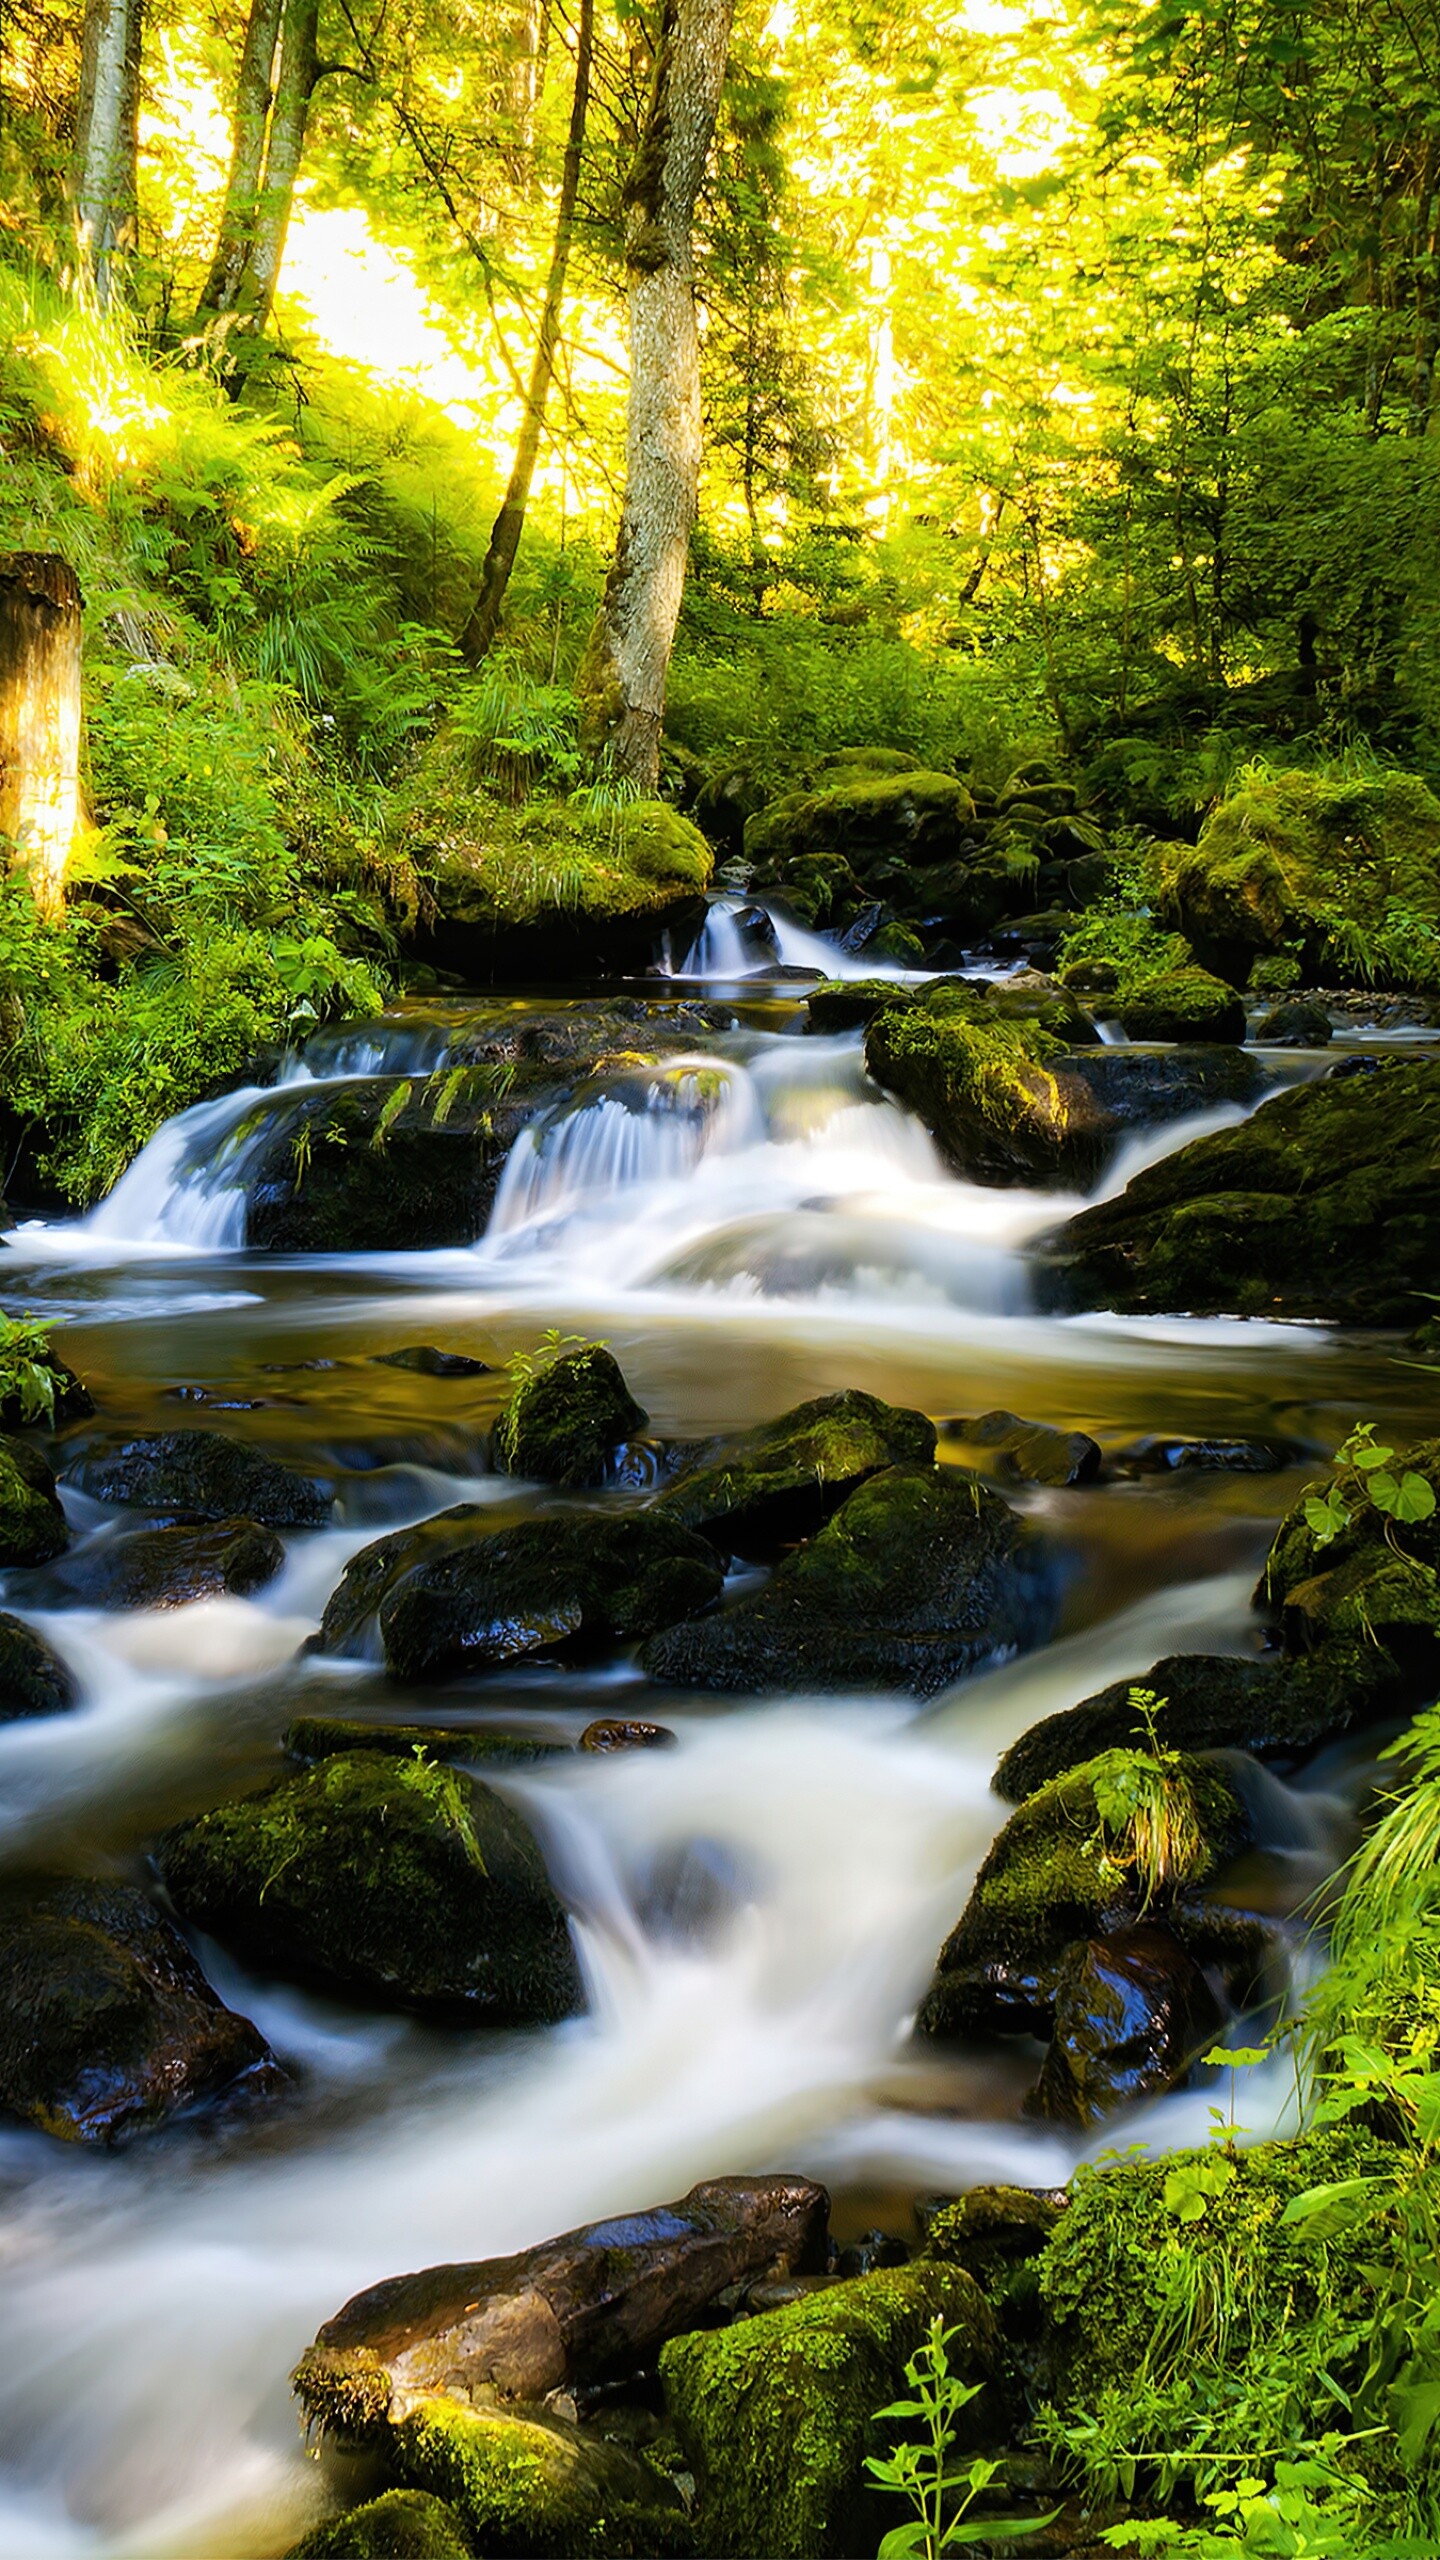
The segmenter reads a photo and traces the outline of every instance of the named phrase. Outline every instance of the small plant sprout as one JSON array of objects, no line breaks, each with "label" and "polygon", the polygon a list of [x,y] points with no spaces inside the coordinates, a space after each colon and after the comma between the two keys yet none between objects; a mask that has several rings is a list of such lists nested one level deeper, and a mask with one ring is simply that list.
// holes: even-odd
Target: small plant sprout
[{"label": "small plant sprout", "polygon": [[1363,1480],[1363,1492],[1358,1503],[1342,1484],[1335,1482],[1323,1493],[1311,1493],[1303,1503],[1303,1516],[1318,1546],[1326,1546],[1343,1533],[1366,1502],[1398,1524],[1416,1523],[1434,1515],[1437,1498],[1427,1479],[1415,1470],[1392,1470],[1395,1448],[1376,1442],[1373,1424],[1358,1424],[1336,1452],[1336,1464],[1353,1468]]},{"label": "small plant sprout", "polygon": [[878,2419],[896,2419],[917,2424],[916,2437],[898,2442],[891,2457],[867,2457],[867,2468],[879,2489],[906,2498],[914,2512],[910,2520],[890,2530],[880,2543],[877,2560],[941,2560],[941,2555],[965,2547],[1018,2540],[1043,2530],[1060,2510],[1036,2518],[972,2517],[970,2510],[999,2477],[1004,2465],[987,2457],[975,2457],[962,2469],[948,2469],[956,2422],[984,2386],[966,2384],[950,2373],[949,2342],[961,2333],[934,2316],[927,2340],[904,2367],[913,2394],[874,2413]]}]

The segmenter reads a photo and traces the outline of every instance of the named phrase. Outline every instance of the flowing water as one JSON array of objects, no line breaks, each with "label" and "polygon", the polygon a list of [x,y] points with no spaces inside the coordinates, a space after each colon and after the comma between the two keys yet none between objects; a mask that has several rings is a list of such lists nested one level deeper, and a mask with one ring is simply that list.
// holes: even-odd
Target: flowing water
[{"label": "flowing water", "polygon": [[[168,1126],[89,1220],[18,1229],[6,1254],[4,1303],[69,1317],[64,1349],[94,1385],[106,1428],[224,1427],[334,1480],[337,1525],[289,1539],[285,1573],[260,1595],[161,1612],[33,1611],[15,1574],[3,1602],[32,1616],[84,1683],[78,1713],[0,1729],[0,1855],[132,1873],[160,1824],[276,1773],[278,1733],[298,1710],[513,1726],[573,1738],[596,1713],[655,1713],[680,1737],[674,1751],[551,1761],[497,1781],[532,1818],[574,1919],[592,2002],[586,2017],[544,2033],[464,2034],[367,2014],[248,1974],[215,1947],[201,1950],[220,1991],[259,2023],[292,2074],[290,2094],[266,2114],[177,2125],[116,2155],[77,2156],[31,2132],[0,2133],[0,2560],[268,2560],[295,2538],[319,2493],[295,2430],[286,2374],[316,2325],[361,2285],[423,2263],[508,2250],[593,2216],[648,2205],[710,2174],[783,2166],[827,2179],[842,2232],[902,2217],[915,2194],[998,2176],[1047,2185],[1114,2140],[1026,2126],[1016,2115],[1029,2064],[911,2051],[904,2026],[1003,1812],[988,1786],[998,1751],[1034,1720],[1175,1649],[1254,1650],[1248,1595],[1274,1521],[1313,1461],[1361,1414],[1413,1434],[1440,1425],[1440,1398],[1383,1343],[1295,1325],[1044,1319],[1030,1310],[1021,1247],[1078,1203],[957,1183],[918,1124],[865,1083],[858,1038],[816,1039],[770,987],[719,1045],[545,1116],[516,1142],[486,1235],[471,1250],[285,1261],[242,1251],[244,1167],[262,1129],[308,1082],[441,1065],[465,1008],[318,1043],[278,1084],[207,1103]],[[380,1530],[495,1491],[484,1449],[504,1378],[439,1378],[376,1364],[380,1352],[428,1341],[499,1364],[549,1326],[608,1339],[660,1436],[745,1426],[812,1394],[855,1385],[951,1419],[999,1405],[1124,1446],[1146,1432],[1278,1437],[1302,1454],[1274,1475],[1181,1472],[1026,1498],[1078,1562],[1058,1641],[972,1678],[923,1710],[885,1698],[728,1703],[654,1691],[627,1667],[533,1670],[435,1696],[398,1693],[376,1668],[297,1657],[348,1557]],[[1267,1779],[1262,1815],[1276,1907],[1297,1902],[1343,1850],[1364,1746],[1322,1757],[1294,1786]],[[1197,2090],[1143,2110],[1119,2136],[1158,2147],[1194,2137],[1216,2092]],[[1112,1189],[1216,1115],[1145,1135],[1108,1173]],[[1288,2089],[1261,2077],[1241,2109],[1256,2132],[1282,2119]],[[77,1530],[107,1535],[99,1507],[69,1496]],[[740,975],[723,947],[693,962]]]}]

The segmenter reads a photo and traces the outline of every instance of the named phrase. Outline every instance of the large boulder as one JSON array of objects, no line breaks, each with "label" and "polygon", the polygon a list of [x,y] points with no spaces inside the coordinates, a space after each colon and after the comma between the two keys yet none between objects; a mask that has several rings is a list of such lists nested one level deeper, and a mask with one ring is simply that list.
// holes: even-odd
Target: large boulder
[{"label": "large boulder", "polygon": [[449,1767],[367,1751],[325,1757],[303,1772],[172,1827],[155,1844],[154,1863],[177,1912],[257,1966],[343,1994],[483,2024],[548,2023],[582,2006],[580,1978],[568,1926],[527,1822],[489,1788]]},{"label": "large boulder", "polygon": [[601,1486],[611,1479],[628,1440],[643,1429],[648,1416],[630,1393],[618,1363],[604,1346],[584,1345],[522,1372],[493,1434],[494,1461],[501,1471],[517,1477],[576,1487]]},{"label": "large boulder", "polygon": [[178,2111],[240,2087],[265,2088],[280,2076],[261,2034],[219,2001],[179,1933],[135,1887],[115,1882],[53,1878],[11,1881],[0,1893],[0,2106],[62,2140],[107,2143],[160,2123]]},{"label": "large boulder", "polygon": [[26,1566],[46,1563],[62,1552],[69,1543],[69,1529],[57,1494],[54,1474],[38,1450],[26,1442],[10,1436],[0,1436],[0,1566]]},{"label": "large boulder", "polygon": [[1035,1247],[1035,1283],[1046,1304],[1061,1310],[1107,1307],[1121,1312],[1272,1315],[1378,1326],[1413,1325],[1440,1258],[1440,1172],[1433,1139],[1440,1102],[1440,1059],[1396,1059],[1365,1076],[1337,1076],[1292,1089],[1264,1103],[1244,1125],[1201,1138],[1136,1177],[1122,1195],[1084,1211]]},{"label": "large boulder", "polygon": [[66,1465],[64,1481],[98,1501],[144,1509],[175,1522],[259,1523],[270,1529],[322,1527],[331,1515],[332,1497],[327,1487],[247,1443],[214,1430],[181,1430],[90,1444]]},{"label": "large boulder", "polygon": [[894,1407],[862,1391],[848,1390],[812,1399],[753,1429],[701,1443],[657,1502],[656,1513],[704,1536],[720,1553],[767,1561],[821,1528],[843,1500],[869,1477],[893,1466],[928,1466],[934,1458],[937,1434],[930,1420],[913,1409]]},{"label": "large boulder", "polygon": [[79,1690],[73,1674],[49,1644],[34,1629],[10,1612],[0,1612],[0,1724],[67,1711],[78,1703]]},{"label": "large boulder", "polygon": [[971,2276],[939,2261],[883,2269],[720,2329],[676,2338],[660,2358],[668,2415],[695,2479],[700,2547],[720,2560],[821,2560],[829,2553],[870,2553],[894,2517],[867,2479],[866,2459],[891,2453],[896,2430],[881,2412],[904,2390],[906,2361],[923,2346],[937,2317],[951,2330],[950,2369],[959,2381],[988,2386],[980,2412],[960,2418],[951,2449],[954,2454],[994,2437],[1004,2420],[1004,2404],[995,2382],[1001,2357],[994,2316]]},{"label": "large boulder", "polygon": [[820,774],[813,789],[787,794],[747,820],[744,830],[744,853],[758,884],[783,883],[791,866],[807,855],[839,851],[859,878],[868,879],[883,862],[898,855],[912,865],[944,862],[974,843],[974,806],[968,787],[954,775],[917,768],[884,771],[868,759],[866,764],[832,768]]},{"label": "large boulder", "polygon": [[864,1480],[811,1541],[783,1559],[765,1586],[712,1616],[659,1635],[641,1650],[641,1665],[652,1678],[690,1687],[738,1692],[896,1689],[927,1698],[986,1660],[1042,1640],[1054,1621],[1054,1574],[1046,1551],[998,1495],[972,1478],[896,1467]]},{"label": "large boulder", "polygon": [[413,1529],[382,1538],[353,1558],[321,1621],[318,1650],[342,1653],[381,1651],[394,1677],[414,1682],[489,1672],[517,1659],[578,1651],[593,1652],[643,1639],[711,1605],[722,1589],[723,1572],[713,1546],[655,1511],[618,1512],[578,1507],[501,1527],[487,1505],[461,1505]]},{"label": "large boulder", "polygon": [[284,1545],[275,1530],[248,1519],[236,1518],[201,1527],[177,1526],[138,1531],[88,1545],[50,1569],[46,1579],[60,1597],[93,1608],[116,1610],[178,1607],[202,1598],[225,1594],[248,1596],[271,1580],[284,1564]]},{"label": "large boulder", "polygon": [[[416,2389],[397,2402],[389,2425],[371,2430],[368,2441],[381,2451],[387,2471],[426,2495],[465,2528],[465,2552],[504,2554],[511,2560],[662,2560],[694,2552],[693,2536],[677,2489],[642,2457],[595,2426],[578,2425],[552,2403],[497,2403],[483,2392],[474,2402],[440,2390]],[[436,2560],[456,2545],[439,2544]]]}]

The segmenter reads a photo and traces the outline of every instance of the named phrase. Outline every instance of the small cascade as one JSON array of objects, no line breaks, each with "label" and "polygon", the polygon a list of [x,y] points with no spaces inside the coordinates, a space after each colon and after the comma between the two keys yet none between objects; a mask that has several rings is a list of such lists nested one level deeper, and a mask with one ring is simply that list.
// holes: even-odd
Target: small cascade
[{"label": "small cascade", "polygon": [[711,898],[703,928],[681,963],[664,973],[678,980],[725,983],[803,969],[830,979],[889,979],[899,982],[934,973],[909,971],[887,958],[846,954],[832,940],[804,928],[765,902],[732,895]]},{"label": "small cascade", "polygon": [[621,1194],[683,1181],[710,1151],[729,1152],[763,1137],[764,1121],[753,1081],[742,1067],[701,1057],[677,1060],[571,1107],[539,1116],[520,1134],[506,1164],[489,1224],[489,1239],[505,1237]]}]

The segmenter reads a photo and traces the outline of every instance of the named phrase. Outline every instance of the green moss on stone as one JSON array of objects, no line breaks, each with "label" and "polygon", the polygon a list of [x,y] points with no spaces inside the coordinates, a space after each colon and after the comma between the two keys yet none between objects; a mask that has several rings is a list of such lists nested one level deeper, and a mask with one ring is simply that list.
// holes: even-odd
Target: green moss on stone
[{"label": "green moss on stone", "polygon": [[69,1545],[69,1530],[56,1493],[54,1475],[37,1450],[22,1440],[0,1436],[0,1566],[25,1566],[49,1562]]},{"label": "green moss on stone", "polygon": [[496,1465],[510,1475],[578,1487],[604,1484],[623,1443],[644,1428],[648,1416],[630,1393],[618,1364],[609,1350],[593,1345],[565,1353],[521,1376],[495,1429],[493,1447]]},{"label": "green moss on stone", "polygon": [[784,867],[805,854],[838,850],[863,874],[867,860],[878,854],[901,853],[918,862],[942,860],[952,852],[974,821],[974,806],[967,787],[953,775],[923,770],[878,772],[857,768],[829,779],[822,776],[816,789],[789,794],[745,822],[745,857],[759,871]]},{"label": "green moss on stone", "polygon": [[892,1466],[927,1466],[933,1462],[937,1440],[934,1425],[916,1410],[895,1407],[861,1391],[849,1390],[809,1400],[773,1421],[706,1445],[655,1506],[658,1513],[706,1536],[725,1551],[764,1558],[820,1528],[845,1497],[866,1478]]},{"label": "green moss on stone", "polygon": [[[995,2370],[997,2347],[994,2319],[973,2281],[957,2268],[919,2263],[855,2279],[720,2331],[695,2333],[672,2341],[661,2353],[661,2370],[671,2422],[697,2479],[699,2548],[725,2559],[822,2560],[822,2555],[868,2552],[893,2518],[866,2484],[865,2458],[891,2450],[893,2428],[873,2415],[904,2387],[904,2364],[923,2342],[935,2315],[962,2331],[951,2347],[951,2370],[971,2382],[984,2382]],[[992,2407],[984,2412],[992,2432],[1001,2413]]]},{"label": "green moss on stone", "polygon": [[514,2405],[475,2406],[435,2393],[396,2418],[389,2433],[390,2457],[403,2476],[454,2504],[483,2552],[514,2556],[512,2560],[658,2560],[694,2550],[688,2520],[665,2483],[638,2458],[595,2431],[574,2426],[551,2414]]},{"label": "green moss on stone", "polygon": [[404,790],[403,845],[431,876],[442,920],[492,930],[531,926],[560,916],[579,920],[642,917],[704,893],[714,858],[705,837],[687,817],[660,801],[642,801],[610,811],[591,812],[574,802],[534,798],[515,808],[465,778],[463,747],[443,735]]},{"label": "green moss on stone", "polygon": [[473,2560],[474,2547],[454,2510],[435,2497],[413,2490],[394,2490],[318,2526],[293,2547],[286,2560]]},{"label": "green moss on stone", "polygon": [[1244,1004],[1235,989],[1201,967],[1180,965],[1154,975],[1126,975],[1105,1009],[1116,1017],[1133,1040],[1182,1042],[1211,1041],[1236,1043],[1244,1041],[1247,1019]]}]

